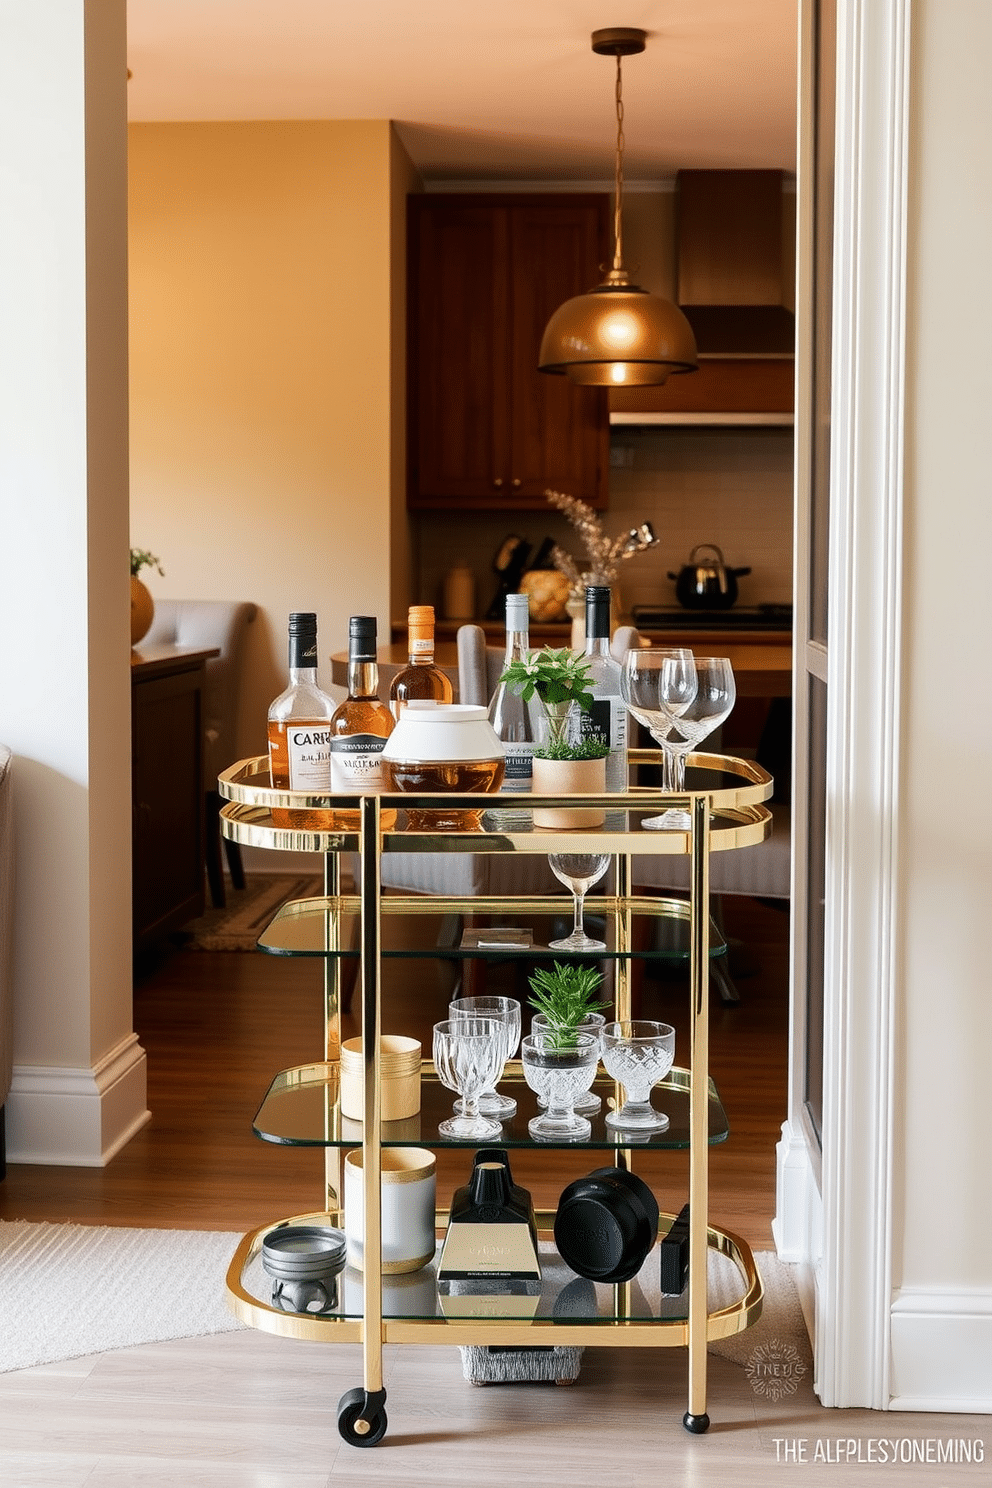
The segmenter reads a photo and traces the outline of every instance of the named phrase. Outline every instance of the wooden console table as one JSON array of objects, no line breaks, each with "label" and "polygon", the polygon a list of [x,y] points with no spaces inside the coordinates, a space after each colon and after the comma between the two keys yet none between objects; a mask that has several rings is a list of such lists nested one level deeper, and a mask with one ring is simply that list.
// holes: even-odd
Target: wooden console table
[{"label": "wooden console table", "polygon": [[132,722],[132,862],[134,951],[140,951],[204,911],[204,861],[203,698],[206,660],[219,654],[218,650],[160,644],[135,647],[131,657]]}]

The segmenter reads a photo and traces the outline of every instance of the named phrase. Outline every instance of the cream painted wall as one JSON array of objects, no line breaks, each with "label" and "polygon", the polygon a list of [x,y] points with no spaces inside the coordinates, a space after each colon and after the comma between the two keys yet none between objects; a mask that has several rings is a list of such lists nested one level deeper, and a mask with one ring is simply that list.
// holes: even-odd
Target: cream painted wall
[{"label": "cream painted wall", "polygon": [[[169,597],[250,599],[261,607],[251,629],[239,733],[239,754],[264,751],[267,703],[285,684],[286,617],[292,608],[318,611],[322,680],[329,685],[328,654],[345,646],[350,613],[377,613],[383,634],[389,618],[393,484],[402,477],[403,370],[391,317],[402,312],[402,201],[413,171],[387,121],[134,124],[130,131],[131,541],[160,555],[166,576],[149,578],[152,593]],[[402,528],[393,522],[397,570],[406,564]]]},{"label": "cream painted wall", "polygon": [[988,945],[992,878],[992,800],[988,788],[992,711],[989,598],[984,564],[992,545],[988,431],[992,383],[988,354],[992,325],[988,292],[988,246],[992,232],[992,146],[986,100],[992,45],[992,8],[983,0],[916,0],[913,10],[913,132],[910,182],[905,610],[905,686],[902,837],[904,935],[899,947],[905,1001],[896,1058],[902,1096],[897,1136],[895,1286],[946,1294],[949,1309],[971,1292],[975,1311],[992,1309],[992,1207],[988,1110],[992,1045],[992,976]]}]

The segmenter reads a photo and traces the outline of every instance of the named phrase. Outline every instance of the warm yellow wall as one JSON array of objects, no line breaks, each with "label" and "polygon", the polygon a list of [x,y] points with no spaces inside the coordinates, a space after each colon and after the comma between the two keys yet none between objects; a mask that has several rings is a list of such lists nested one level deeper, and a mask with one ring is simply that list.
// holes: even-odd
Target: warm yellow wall
[{"label": "warm yellow wall", "polygon": [[239,753],[263,750],[265,708],[284,683],[286,617],[291,609],[315,609],[319,615],[321,656],[346,646],[348,614],[376,613],[384,631],[389,617],[391,481],[395,478],[394,422],[402,417],[403,385],[392,329],[396,211],[392,181],[410,167],[387,121],[134,124],[130,141],[131,469],[132,542],[160,555],[167,576],[148,581],[154,594],[180,598],[242,598],[257,601],[262,612],[249,633],[249,663],[242,708]]}]

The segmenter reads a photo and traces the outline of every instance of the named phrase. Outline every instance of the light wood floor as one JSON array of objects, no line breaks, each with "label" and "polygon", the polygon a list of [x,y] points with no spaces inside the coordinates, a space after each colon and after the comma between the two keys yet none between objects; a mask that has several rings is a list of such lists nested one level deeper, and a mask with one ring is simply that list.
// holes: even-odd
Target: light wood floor
[{"label": "light wood floor", "polygon": [[[363,1453],[341,1443],[334,1420],[338,1397],[360,1383],[360,1355],[354,1346],[300,1344],[245,1329],[220,1336],[149,1345],[0,1376],[0,1485],[4,1488],[187,1488],[344,1488],[381,1481],[391,1488],[472,1481],[475,1488],[577,1488],[604,1479],[617,1484],[765,1485],[872,1484],[882,1479],[901,1488],[925,1482],[987,1481],[992,1440],[982,1462],[943,1470],[920,1466],[836,1465],[837,1440],[853,1454],[879,1438],[981,1439],[982,1418],[823,1411],[806,1376],[793,1396],[774,1402],[753,1391],[744,1368],[710,1356],[708,1434],[690,1438],[681,1426],[687,1384],[684,1350],[587,1350],[577,1385],[474,1389],[463,1380],[455,1347],[389,1349],[385,1360],[389,1433],[380,1447]],[[320,1155],[261,1143],[250,1136],[250,1119],[273,1071],[320,1056],[320,977],[316,965],[249,954],[184,954],[167,955],[145,970],[136,989],[136,1026],[148,1056],[151,1124],[104,1170],[11,1166],[0,1190],[0,1218],[239,1230],[312,1207],[320,1182]],[[713,1216],[760,1248],[769,1248],[774,1198],[774,1146],[785,1111],[787,992],[787,917],[772,910],[739,904],[728,909],[728,925],[761,960],[761,972],[740,982],[741,1006],[713,1009],[712,1067],[731,1119],[731,1140],[711,1152]],[[425,1034],[445,998],[427,970],[416,984],[388,988],[393,1026]],[[552,1201],[575,1164],[546,1153],[514,1171],[542,1203]],[[684,1159],[665,1155],[650,1178],[662,1201],[678,1204],[685,1185]],[[646,1008],[684,1027],[684,987],[649,983]],[[812,1463],[818,1444],[834,1454],[829,1466]]]}]

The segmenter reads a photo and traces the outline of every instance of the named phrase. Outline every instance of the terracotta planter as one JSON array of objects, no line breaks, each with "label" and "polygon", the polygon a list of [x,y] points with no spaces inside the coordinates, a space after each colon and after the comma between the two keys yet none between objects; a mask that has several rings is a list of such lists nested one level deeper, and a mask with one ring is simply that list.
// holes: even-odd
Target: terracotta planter
[{"label": "terracotta planter", "polygon": [[[535,795],[603,794],[606,788],[606,760],[547,760],[534,756],[532,790]],[[601,826],[605,821],[605,809],[577,808],[535,808],[533,814],[534,827],[573,828]]]},{"label": "terracotta planter", "polygon": [[148,589],[138,577],[131,575],[131,588],[130,633],[132,646],[136,645],[147,633],[151,626],[154,615],[154,602]]}]

